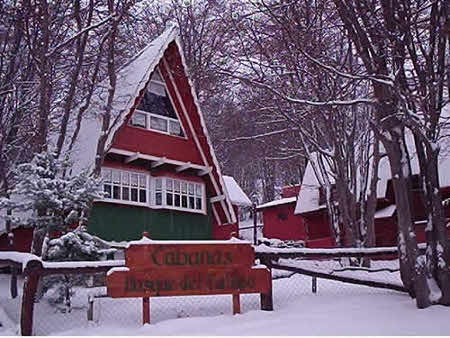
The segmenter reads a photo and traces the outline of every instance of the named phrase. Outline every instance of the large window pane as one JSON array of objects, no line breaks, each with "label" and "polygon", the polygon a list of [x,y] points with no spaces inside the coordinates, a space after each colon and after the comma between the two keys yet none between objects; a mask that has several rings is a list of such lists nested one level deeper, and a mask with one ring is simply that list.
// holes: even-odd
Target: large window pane
[{"label": "large window pane", "polygon": [[121,179],[121,172],[117,170],[113,170],[112,173],[112,179],[114,183],[119,183],[120,185]]},{"label": "large window pane", "polygon": [[202,199],[200,198],[196,198],[196,208],[197,210],[201,210],[202,208]]},{"label": "large window pane", "polygon": [[173,181],[172,179],[166,178],[166,190],[169,191],[173,191]]},{"label": "large window pane", "polygon": [[105,197],[107,198],[111,198],[112,186],[107,184],[105,184],[104,187],[104,192],[106,193]]},{"label": "large window pane", "polygon": [[161,178],[157,178],[156,180],[155,178],[155,188],[157,191],[161,191],[162,189],[162,180]]},{"label": "large window pane", "polygon": [[173,194],[171,193],[167,193],[166,196],[166,202],[168,206],[173,206]]},{"label": "large window pane", "polygon": [[196,196],[202,196],[202,186],[200,184],[196,184]]},{"label": "large window pane", "polygon": [[131,201],[138,202],[138,189],[136,188],[132,188],[131,191]]},{"label": "large window pane", "polygon": [[167,120],[162,118],[154,117],[156,116],[151,116],[150,119],[150,128],[156,130],[160,131],[167,132],[168,128],[167,124]]},{"label": "large window pane", "polygon": [[130,180],[129,175],[129,173],[127,172],[122,172],[122,185],[129,185]]},{"label": "large window pane", "polygon": [[162,193],[160,192],[156,192],[155,197],[155,204],[159,206],[162,205]]},{"label": "large window pane", "polygon": [[142,203],[146,203],[146,190],[142,189],[140,189],[139,192],[139,201]]},{"label": "large window pane", "polygon": [[122,187],[122,199],[125,200],[129,200],[129,188],[127,187]]},{"label": "large window pane", "polygon": [[140,187],[144,187],[145,189],[146,185],[146,176],[142,174],[140,174],[139,177],[139,185]]},{"label": "large window pane", "polygon": [[102,177],[103,181],[108,183],[112,181],[112,170],[110,169],[102,169]]},{"label": "large window pane", "polygon": [[131,185],[137,187],[138,185],[138,174],[132,173],[131,176]]},{"label": "large window pane", "polygon": [[170,120],[169,121],[169,130],[170,134],[178,136],[184,136],[182,130],[180,123],[181,122]]},{"label": "large window pane", "polygon": [[188,204],[187,200],[187,196],[183,195],[182,196],[182,206],[183,208],[187,208],[187,202]]},{"label": "large window pane", "polygon": [[147,114],[141,112],[135,111],[131,119],[131,125],[134,126],[145,128],[147,127],[146,122],[146,118]]},{"label": "large window pane", "polygon": [[113,186],[113,199],[121,199],[120,192],[120,187],[118,186]]}]

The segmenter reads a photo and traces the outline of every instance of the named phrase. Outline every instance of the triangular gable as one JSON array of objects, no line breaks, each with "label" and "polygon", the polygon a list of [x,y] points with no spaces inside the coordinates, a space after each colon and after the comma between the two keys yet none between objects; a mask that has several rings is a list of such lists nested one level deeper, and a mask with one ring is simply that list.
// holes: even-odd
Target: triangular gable
[{"label": "triangular gable", "polygon": [[[186,65],[177,33],[178,28],[170,25],[159,37],[154,40],[127,64],[118,71],[116,91],[113,103],[113,109],[105,148],[106,152],[110,151],[117,133],[130,117],[131,109],[136,105],[138,97],[143,94],[152,74],[158,66],[169,90],[173,93],[173,98],[179,106],[178,112],[187,134],[191,132],[196,147],[200,155],[202,165],[212,168],[207,175],[206,182],[209,190],[216,195],[212,197],[213,213],[218,224],[236,223],[236,217],[222,178],[219,165],[210,141],[206,127],[193,86],[186,73]],[[103,81],[94,93],[91,105],[82,120],[79,134],[71,155],[74,165],[73,169],[75,173],[85,169],[92,170],[97,148],[97,142],[100,136],[102,121],[101,115],[107,98],[109,85],[108,81]]]}]

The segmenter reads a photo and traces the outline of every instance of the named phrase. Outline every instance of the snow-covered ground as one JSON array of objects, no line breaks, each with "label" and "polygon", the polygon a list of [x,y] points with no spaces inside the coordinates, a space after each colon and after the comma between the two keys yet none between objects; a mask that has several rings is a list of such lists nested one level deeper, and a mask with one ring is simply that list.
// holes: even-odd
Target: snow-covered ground
[{"label": "snow-covered ground", "polygon": [[[87,289],[79,289],[73,299],[73,309],[71,313],[62,313],[51,306],[45,298],[35,306],[35,334],[46,335],[238,335],[450,335],[450,307],[435,306],[422,310],[416,309],[414,302],[406,294],[318,279],[318,294],[311,294],[311,278],[303,276],[295,275],[289,278],[273,280],[274,312],[259,311],[259,295],[243,295],[241,299],[242,314],[232,316],[231,296],[164,297],[151,299],[151,316],[152,324],[141,326],[141,299],[118,299],[100,298],[95,300],[93,323],[87,323]],[[0,329],[0,335],[16,335],[19,321],[20,299],[13,300],[9,298],[9,275],[0,275],[0,321],[3,325]]]}]

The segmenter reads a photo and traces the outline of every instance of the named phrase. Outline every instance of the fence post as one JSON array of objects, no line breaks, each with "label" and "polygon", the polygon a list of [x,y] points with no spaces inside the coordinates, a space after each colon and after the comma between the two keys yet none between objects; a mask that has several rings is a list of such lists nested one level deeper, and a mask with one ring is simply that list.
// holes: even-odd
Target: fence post
[{"label": "fence post", "polygon": [[233,295],[232,293],[233,307],[233,315],[235,314],[239,314],[241,313],[240,302],[240,294],[238,293],[234,293]]},{"label": "fence post", "polygon": [[312,291],[314,294],[317,293],[317,277],[312,277]]},{"label": "fence post", "polygon": [[143,310],[143,324],[150,324],[150,298],[148,297],[143,297],[143,304],[142,302]]},{"label": "fence post", "polygon": [[31,336],[33,331],[33,316],[35,299],[36,293],[43,267],[40,261],[34,260],[36,261],[29,261],[25,268],[24,274],[26,275],[24,286],[21,313],[21,335],[26,336]]},{"label": "fence post", "polygon": [[88,295],[88,303],[87,318],[88,322],[92,322],[93,321],[94,305],[94,297],[90,295],[89,297]]},{"label": "fence post", "polygon": [[261,257],[260,260],[261,264],[265,265],[269,270],[270,274],[270,287],[267,293],[262,293],[260,294],[260,298],[261,310],[269,311],[273,311],[273,304],[272,283],[272,266],[270,257]]}]

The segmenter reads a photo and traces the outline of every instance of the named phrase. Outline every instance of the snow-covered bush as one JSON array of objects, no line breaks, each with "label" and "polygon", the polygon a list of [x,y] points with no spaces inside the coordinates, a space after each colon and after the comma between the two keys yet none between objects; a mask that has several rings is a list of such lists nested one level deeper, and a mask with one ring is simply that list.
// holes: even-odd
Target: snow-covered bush
[{"label": "snow-covered bush", "polygon": [[[111,248],[107,243],[100,239],[87,233],[85,228],[81,226],[76,229],[65,234],[58,238],[52,239],[46,238],[43,251],[45,254],[44,259],[50,261],[88,261],[103,260],[114,253],[116,249]],[[75,292],[73,286],[87,286],[89,280],[94,277],[83,275],[54,275],[44,277],[41,284],[38,297],[42,298],[45,293],[49,292],[48,301],[50,304],[55,306],[62,312],[71,312],[71,298]]]},{"label": "snow-covered bush", "polygon": [[[77,175],[70,175],[70,163],[66,158],[57,158],[53,152],[43,152],[36,155],[30,163],[23,163],[16,168],[14,180],[17,184],[8,192],[9,198],[0,198],[0,208],[6,208],[12,211],[11,223],[29,226],[35,228],[35,234],[42,234],[41,242],[47,232],[57,230],[65,230],[83,220],[83,215],[91,206],[94,199],[102,197],[101,180],[83,172]],[[21,218],[13,215],[28,215]],[[41,255],[40,249],[35,254]]]}]

